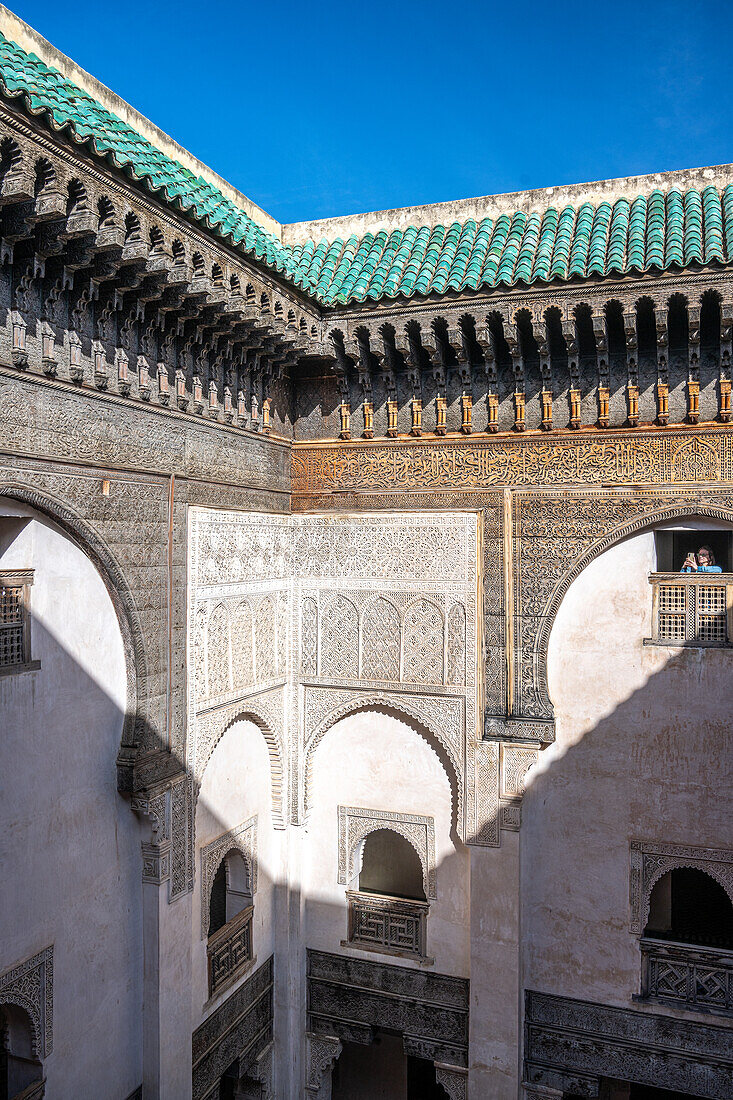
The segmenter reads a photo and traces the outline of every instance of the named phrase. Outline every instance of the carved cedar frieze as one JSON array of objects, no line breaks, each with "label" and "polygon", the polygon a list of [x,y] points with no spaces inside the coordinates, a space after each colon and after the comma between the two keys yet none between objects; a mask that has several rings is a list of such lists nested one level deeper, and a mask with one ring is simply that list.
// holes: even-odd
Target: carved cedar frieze
[{"label": "carved cedar frieze", "polygon": [[524,1078],[528,1085],[549,1085],[577,1095],[594,1096],[601,1078],[652,1086],[716,1100],[726,1100],[733,1092],[733,1063],[729,1028],[664,1015],[619,1008],[526,990]]},{"label": "carved cedar frieze", "polygon": [[429,442],[294,444],[292,463],[292,492],[308,495],[338,490],[438,490],[475,489],[496,485],[512,487],[615,483],[626,484],[713,482],[733,480],[733,433],[722,428],[691,434],[681,431],[651,431],[608,433],[549,439],[453,440],[438,440]]}]

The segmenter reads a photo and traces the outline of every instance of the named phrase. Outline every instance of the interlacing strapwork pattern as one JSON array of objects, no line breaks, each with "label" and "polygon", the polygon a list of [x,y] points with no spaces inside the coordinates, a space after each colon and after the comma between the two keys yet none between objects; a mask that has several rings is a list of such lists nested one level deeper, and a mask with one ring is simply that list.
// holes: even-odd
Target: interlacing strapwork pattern
[{"label": "interlacing strapwork pattern", "polygon": [[23,586],[0,585],[0,667],[22,664],[24,660],[24,625]]},{"label": "interlacing strapwork pattern", "polygon": [[336,678],[356,679],[358,675],[358,616],[355,606],[343,596],[335,595],[327,604],[322,614],[321,627],[321,675]]},{"label": "interlacing strapwork pattern", "polygon": [[252,631],[252,616],[250,602],[246,599],[242,599],[236,605],[232,615],[232,649],[233,683],[235,691],[253,684],[253,654]]},{"label": "interlacing strapwork pattern", "polygon": [[405,617],[404,658],[404,679],[409,682],[435,684],[443,683],[443,616],[438,607],[429,600],[421,598],[409,608]]},{"label": "interlacing strapwork pattern", "polygon": [[301,611],[301,653],[300,657],[301,663],[301,674],[305,676],[315,676],[317,672],[318,615],[316,601],[310,597],[306,597],[303,601]]},{"label": "interlacing strapwork pattern", "polygon": [[362,623],[362,669],[361,678],[367,680],[398,682],[400,678],[400,628],[398,610],[385,598],[379,597],[364,612]]},{"label": "interlacing strapwork pattern", "polygon": [[425,928],[428,905],[398,899],[355,893],[349,896],[349,941],[367,947],[420,957],[424,954]]},{"label": "interlacing strapwork pattern", "polygon": [[208,684],[210,697],[216,697],[227,692],[230,688],[229,665],[229,626],[227,610],[223,604],[219,604],[213,610],[210,617],[208,627]]},{"label": "interlacing strapwork pattern", "polygon": [[465,610],[461,604],[454,604],[450,611],[448,619],[447,654],[447,683],[458,685],[465,683],[465,631],[466,627]]},{"label": "interlacing strapwork pattern", "polygon": [[641,946],[643,965],[642,995],[653,1000],[674,1001],[691,1009],[727,1013],[733,1010],[733,959],[730,952],[694,947],[686,944],[664,943],[642,939]]},{"label": "interlacing strapwork pattern", "polygon": [[256,670],[257,683],[277,678],[277,666],[275,644],[275,619],[273,601],[269,596],[262,600],[257,608],[255,622]]}]

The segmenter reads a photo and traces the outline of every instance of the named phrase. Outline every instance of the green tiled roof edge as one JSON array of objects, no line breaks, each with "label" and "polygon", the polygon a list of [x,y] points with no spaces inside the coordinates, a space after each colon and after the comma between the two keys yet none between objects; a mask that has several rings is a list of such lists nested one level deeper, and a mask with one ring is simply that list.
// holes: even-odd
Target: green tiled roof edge
[{"label": "green tiled roof edge", "polygon": [[527,213],[523,211],[444,225],[407,227],[292,245],[284,245],[214,185],[170,157],[59,72],[0,33],[0,89],[7,98],[23,98],[30,113],[42,116],[52,130],[66,131],[96,154],[144,185],[166,203],[192,217],[235,248],[258,261],[325,306],[504,287],[726,263],[733,259],[733,186],[662,190],[593,204],[589,202]]}]

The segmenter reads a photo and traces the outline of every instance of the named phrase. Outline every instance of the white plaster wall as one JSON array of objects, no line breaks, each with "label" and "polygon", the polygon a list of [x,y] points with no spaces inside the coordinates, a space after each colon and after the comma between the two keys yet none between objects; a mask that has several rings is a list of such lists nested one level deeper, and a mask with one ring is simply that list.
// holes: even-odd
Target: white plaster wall
[{"label": "white plaster wall", "polygon": [[651,592],[647,574],[656,568],[653,535],[650,531],[619,544],[590,564],[565,595],[552,632],[549,651],[549,689],[557,715],[557,738],[531,773],[522,811],[521,849],[523,985],[528,988],[629,1007],[639,988],[640,962],[637,938],[629,932],[629,841],[633,839],[733,848],[730,715],[733,654],[730,650],[676,649],[642,645],[651,632]]},{"label": "white plaster wall", "polygon": [[141,869],[140,836],[136,819],[116,789],[115,760],[120,741],[126,691],[125,662],[121,634],[109,594],[93,564],[67,536],[34,512],[0,500],[0,514],[22,514],[34,516],[0,557],[0,568],[34,568],[32,595],[32,658],[41,660],[40,670],[0,677],[0,861],[3,870],[0,897],[0,973],[52,943],[54,947],[54,1050],[44,1063],[48,1097],[127,1096],[141,1081]]},{"label": "white plaster wall", "polygon": [[311,809],[305,831],[303,870],[303,896],[305,901],[304,938],[306,947],[335,952],[342,952],[374,961],[409,966],[425,965],[406,959],[340,947],[347,934],[345,886],[338,884],[338,805],[353,806],[434,817],[437,872],[437,899],[431,902],[428,920],[427,953],[435,959],[435,971],[468,977],[469,865],[467,849],[451,836],[451,789],[448,777],[435,751],[407,721],[366,709],[340,721],[323,737],[313,756]]},{"label": "white plaster wall", "polygon": [[196,812],[196,873],[192,927],[193,961],[192,1014],[193,1028],[230,995],[235,986],[228,987],[208,1003],[206,939],[201,936],[201,902],[202,896],[201,849],[218,837],[257,815],[257,850],[258,872],[257,890],[254,896],[253,951],[256,961],[240,981],[246,980],[254,968],[262,964],[274,950],[276,919],[275,905],[276,893],[282,891],[285,878],[284,855],[281,850],[285,834],[272,828],[270,758],[262,733],[252,721],[238,721],[226,731],[213,751],[204,772]]}]

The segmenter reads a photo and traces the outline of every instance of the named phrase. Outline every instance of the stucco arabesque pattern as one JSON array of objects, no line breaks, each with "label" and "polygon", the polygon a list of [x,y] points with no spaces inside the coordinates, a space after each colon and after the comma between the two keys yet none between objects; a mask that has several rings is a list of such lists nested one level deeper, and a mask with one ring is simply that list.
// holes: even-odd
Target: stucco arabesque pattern
[{"label": "stucco arabesque pattern", "polygon": [[359,873],[356,856],[360,845],[370,833],[383,829],[390,829],[404,837],[412,846],[419,856],[423,873],[423,881],[426,897],[433,901],[437,896],[434,818],[430,817],[357,807],[338,806],[339,851],[338,882],[343,885],[349,885]]},{"label": "stucco arabesque pattern", "polygon": [[[466,773],[472,776],[476,726],[478,535],[475,515],[427,515],[355,516],[345,521],[328,516],[284,518],[193,509],[190,518],[189,569],[189,763],[199,784],[208,759],[223,731],[239,717],[253,717],[267,739],[272,763],[274,816],[283,820],[285,795],[289,793],[291,820],[303,821],[313,753],[322,736],[343,716],[366,707],[384,707],[415,722],[440,744],[450,763],[460,832],[464,833],[464,802],[471,823],[476,815],[473,782],[466,787]],[[369,642],[379,632],[390,656],[384,668],[371,664]],[[391,669],[393,681],[369,678]],[[388,610],[375,624],[374,612]],[[289,764],[290,790],[284,789]],[[382,638],[391,626],[394,637]],[[269,655],[263,672],[263,654]]]},{"label": "stucco arabesque pattern", "polygon": [[547,654],[551,629],[562,599],[572,582],[592,560],[623,538],[654,525],[686,516],[702,516],[729,522],[733,521],[733,488],[681,487],[676,488],[616,491],[612,494],[601,491],[580,491],[576,493],[517,493],[513,503],[514,598],[515,642],[514,658],[517,711],[522,717],[552,721],[553,711],[547,685]]},{"label": "stucco arabesque pattern", "polygon": [[42,951],[0,975],[0,1005],[7,1004],[18,1006],[28,1014],[32,1027],[32,1048],[35,1056],[42,1059],[53,1051],[53,945]]},{"label": "stucco arabesque pattern", "polygon": [[[441,745],[449,760],[457,804],[454,808],[461,835],[474,834],[475,800],[466,776],[472,774],[476,737],[478,530],[475,514],[422,515],[410,512],[397,515],[367,515],[294,517],[294,595],[300,611],[294,659],[302,674],[302,780],[290,795],[301,816],[307,812],[314,753],[322,738],[338,721],[359,709],[382,708],[413,720]],[[382,660],[372,660],[373,643],[378,632]],[[456,660],[449,661],[450,652],[461,654],[460,672]],[[390,668],[395,679],[375,679]],[[460,639],[450,634],[459,629]]]},{"label": "stucco arabesque pattern", "polygon": [[257,888],[258,871],[257,850],[257,816],[255,815],[233,829],[222,834],[202,847],[200,855],[201,865],[201,936],[205,939],[209,932],[210,898],[214,877],[222,859],[233,849],[241,853],[248,868],[251,895],[255,895]]},{"label": "stucco arabesque pattern", "polygon": [[[628,485],[631,451],[642,443],[655,458],[645,469],[644,478],[666,480],[667,485],[631,487],[611,484],[594,490],[581,483],[600,481],[598,468],[578,462],[562,476],[576,481],[563,490],[519,488],[502,492],[455,489],[452,476],[439,466],[442,488],[429,491],[412,490],[404,499],[413,509],[463,508],[482,509],[484,524],[484,557],[485,747],[492,741],[541,746],[554,738],[554,713],[547,687],[547,650],[554,617],[570,584],[593,559],[627,535],[678,517],[698,515],[733,522],[733,490],[724,484],[733,478],[731,433],[724,429],[697,433],[644,433],[626,441],[602,443],[622,466],[615,475]],[[369,510],[386,507],[383,496],[362,491],[358,496],[351,492],[294,496],[295,509]],[[499,798],[491,771],[498,781],[498,754],[495,760],[484,759],[478,767],[484,772],[480,787],[484,799],[489,781],[492,786],[491,808],[511,830],[519,826],[520,805]],[[552,444],[532,443],[533,448],[545,448],[548,469],[552,469]],[[504,610],[512,612],[512,641],[507,637]],[[510,566],[505,570],[507,526],[511,550]],[[405,444],[401,470],[408,466],[411,444]],[[503,668],[511,669],[511,683],[504,681]],[[606,464],[602,477],[615,477]],[[468,455],[474,443],[462,444]],[[578,448],[577,442],[569,441],[563,446]],[[394,487],[387,475],[386,488]]]},{"label": "stucco arabesque pattern", "polygon": [[715,879],[723,888],[733,904],[733,850],[716,849],[669,843],[638,841],[630,842],[630,931],[638,936],[642,933],[649,917],[650,898],[653,887],[665,874],[679,867],[692,868],[703,871]]},{"label": "stucco arabesque pattern", "polygon": [[286,787],[286,733],[288,654],[290,531],[287,517],[229,513],[196,508],[190,510],[189,543],[189,623],[188,638],[189,700],[188,765],[196,779],[197,794],[208,761],[222,734],[239,719],[253,720],[263,734],[270,756],[273,820],[276,827],[284,827]]}]

